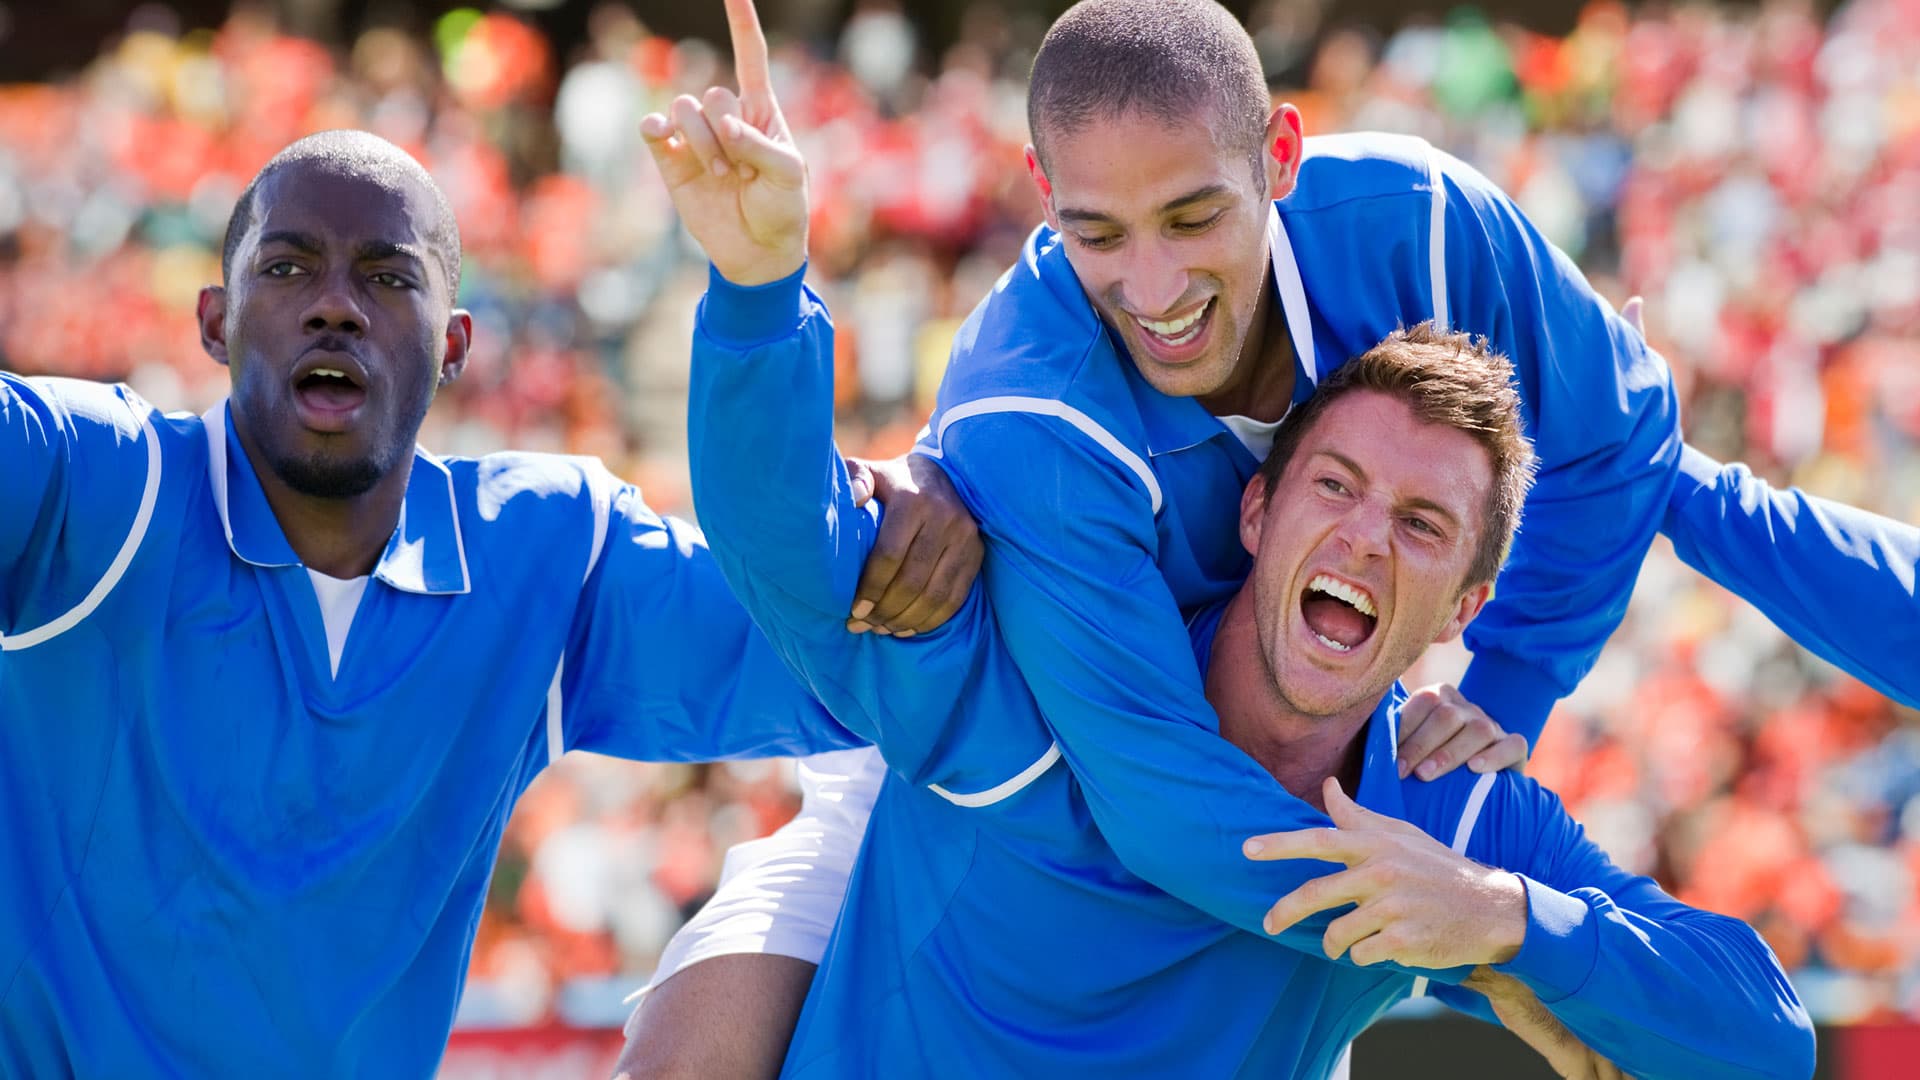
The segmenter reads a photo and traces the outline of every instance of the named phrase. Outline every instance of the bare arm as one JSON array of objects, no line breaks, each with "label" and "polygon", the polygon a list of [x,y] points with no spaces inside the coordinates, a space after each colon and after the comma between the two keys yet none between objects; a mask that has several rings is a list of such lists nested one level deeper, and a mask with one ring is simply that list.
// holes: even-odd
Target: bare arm
[{"label": "bare arm", "polygon": [[626,1027],[627,1042],[615,1070],[615,1080],[769,1080],[778,1075],[816,966],[792,957],[763,953],[715,956],[686,967],[647,993]]}]

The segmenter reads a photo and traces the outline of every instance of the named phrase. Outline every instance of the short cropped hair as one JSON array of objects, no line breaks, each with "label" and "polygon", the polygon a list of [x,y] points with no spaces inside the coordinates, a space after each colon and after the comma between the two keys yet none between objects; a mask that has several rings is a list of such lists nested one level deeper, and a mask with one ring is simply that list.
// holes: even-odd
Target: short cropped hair
[{"label": "short cropped hair", "polygon": [[1049,139],[1077,132],[1100,117],[1142,114],[1170,123],[1209,126],[1224,146],[1245,150],[1263,189],[1266,176],[1261,154],[1271,101],[1255,46],[1244,28],[1215,0],[1084,0],[1066,11],[1048,30],[1032,64],[1027,105],[1029,128],[1043,169],[1047,168]]},{"label": "short cropped hair", "polygon": [[1483,338],[1447,331],[1429,322],[1396,331],[1362,355],[1342,365],[1320,383],[1314,395],[1286,415],[1260,473],[1269,494],[1313,424],[1337,399],[1357,390],[1379,391],[1406,402],[1420,421],[1464,431],[1489,454],[1492,478],[1475,557],[1463,585],[1492,583],[1506,560],[1537,467],[1532,446],[1524,431],[1518,390],[1514,386],[1512,364]]},{"label": "short cropped hair", "polygon": [[410,155],[385,139],[364,131],[342,129],[319,132],[296,141],[277,153],[252,179],[240,195],[227,224],[222,249],[222,281],[231,281],[233,260],[252,221],[258,188],[271,176],[291,164],[317,163],[343,174],[367,178],[397,190],[413,184],[430,193],[433,215],[425,239],[446,273],[449,302],[457,298],[462,262],[462,249],[456,218],[448,200],[426,169]]}]

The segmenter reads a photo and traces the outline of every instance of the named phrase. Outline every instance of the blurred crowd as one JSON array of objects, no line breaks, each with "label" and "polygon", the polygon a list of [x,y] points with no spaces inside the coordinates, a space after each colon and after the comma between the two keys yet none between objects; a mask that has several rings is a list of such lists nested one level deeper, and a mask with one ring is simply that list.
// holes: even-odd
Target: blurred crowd
[{"label": "blurred crowd", "polygon": [[[238,8],[218,30],[182,32],[162,6],[143,7],[81,74],[52,83],[0,85],[0,368],[128,381],[162,407],[204,409],[222,395],[227,375],[201,352],[192,316],[198,287],[219,279],[218,246],[233,200],[252,172],[287,141],[322,127],[364,126],[411,150],[430,167],[457,210],[467,251],[461,303],[475,314],[474,362],[429,415],[422,443],[444,454],[512,446],[602,455],[662,512],[687,514],[684,400],[692,315],[705,265],[678,227],[637,132],[643,113],[729,77],[728,57],[706,41],[656,37],[625,5],[603,4],[570,56],[514,15],[460,9],[421,29],[371,28],[331,44],[288,35],[258,9]],[[1735,6],[1630,6],[1594,0],[1564,38],[1490,22],[1469,8],[1384,33],[1343,25],[1327,0],[1263,0],[1249,20],[1278,96],[1302,105],[1310,133],[1357,127],[1416,132],[1470,160],[1503,186],[1613,301],[1646,295],[1648,334],[1675,366],[1692,442],[1773,478],[1913,521],[1920,506],[1920,0],[1851,0],[1824,18],[1803,0]],[[1531,769],[1562,792],[1616,858],[1692,902],[1754,921],[1788,964],[1815,1013],[1837,1020],[1920,1015],[1920,720],[1797,650],[1760,617],[1694,577],[1658,542],[1626,623],[1587,682],[1550,723]],[[837,313],[842,449],[880,456],[904,450],[927,414],[954,328],[1015,253],[1039,212],[1022,168],[1025,70],[1045,22],[981,2],[938,56],[895,4],[862,0],[844,23],[775,27],[775,85],[812,170],[812,281]],[[642,767],[574,754],[534,784],[510,824],[476,946],[463,1024],[616,1023],[671,932],[709,893],[728,844],[770,831],[797,807],[790,763]],[[1423,678],[1458,672],[1461,653],[1429,656]]]}]

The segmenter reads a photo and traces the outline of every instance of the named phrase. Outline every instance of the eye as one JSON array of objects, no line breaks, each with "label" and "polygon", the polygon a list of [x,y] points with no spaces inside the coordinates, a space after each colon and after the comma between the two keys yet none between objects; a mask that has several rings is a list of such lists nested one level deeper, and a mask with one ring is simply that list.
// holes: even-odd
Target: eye
[{"label": "eye", "polygon": [[1316,482],[1322,489],[1331,494],[1338,495],[1345,495],[1349,493],[1347,487],[1337,479],[1330,477],[1321,477]]},{"label": "eye", "polygon": [[1411,516],[1405,519],[1408,527],[1414,531],[1433,538],[1439,538],[1444,535],[1440,529],[1425,518],[1415,516]]},{"label": "eye", "polygon": [[1203,220],[1175,222],[1172,227],[1176,232],[1187,235],[1194,235],[1202,233],[1213,227],[1224,216],[1225,210],[1217,212]]},{"label": "eye", "polygon": [[390,271],[379,271],[372,275],[370,280],[379,285],[396,288],[412,288],[412,282],[408,279],[397,273]]},{"label": "eye", "polygon": [[1076,243],[1085,248],[1097,251],[1109,250],[1119,242],[1119,236],[1110,234],[1090,237],[1078,234],[1071,234]]},{"label": "eye", "polygon": [[288,277],[306,272],[299,265],[287,260],[279,260],[270,263],[264,267],[262,271],[266,276],[275,277]]}]

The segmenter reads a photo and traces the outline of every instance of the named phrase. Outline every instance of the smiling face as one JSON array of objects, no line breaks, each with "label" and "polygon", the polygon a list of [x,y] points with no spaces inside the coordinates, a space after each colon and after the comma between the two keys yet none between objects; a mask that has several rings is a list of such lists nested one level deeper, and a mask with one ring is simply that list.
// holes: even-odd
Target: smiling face
[{"label": "smiling face", "polygon": [[[1262,176],[1250,161],[1247,146],[1222,144],[1207,123],[1170,123],[1146,111],[1093,118],[1076,129],[1048,133],[1044,169],[1034,151],[1029,153],[1029,169],[1041,193],[1049,225],[1061,232],[1076,276],[1106,323],[1117,331],[1144,378],[1156,389],[1171,396],[1206,397],[1241,382],[1257,359],[1246,347],[1267,288],[1269,199],[1285,196],[1293,173],[1265,155]],[[1266,145],[1273,146],[1275,132],[1293,161],[1298,161],[1298,114],[1289,109],[1275,113]]]},{"label": "smiling face", "polygon": [[437,203],[420,185],[321,160],[295,160],[277,168],[259,181],[250,220],[233,253],[227,287],[203,294],[201,320],[207,351],[231,368],[233,423],[251,458],[300,494],[338,500],[363,494],[409,460],[418,430],[438,385],[464,363],[469,325],[465,313],[452,312],[447,267],[430,247]]},{"label": "smiling face", "polygon": [[1483,606],[1491,587],[1485,582],[1463,584],[1474,562],[1494,477],[1489,454],[1470,434],[1456,428],[1423,422],[1405,400],[1383,391],[1358,388],[1331,402],[1302,435],[1297,447],[1268,492],[1264,477],[1254,479],[1243,498],[1240,535],[1256,561],[1247,587],[1254,589],[1254,616],[1262,658],[1280,698],[1304,716],[1331,716],[1355,709],[1370,709],[1430,644],[1454,638]]}]

